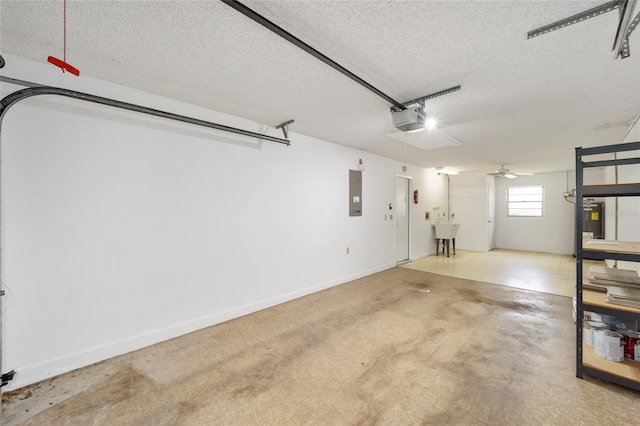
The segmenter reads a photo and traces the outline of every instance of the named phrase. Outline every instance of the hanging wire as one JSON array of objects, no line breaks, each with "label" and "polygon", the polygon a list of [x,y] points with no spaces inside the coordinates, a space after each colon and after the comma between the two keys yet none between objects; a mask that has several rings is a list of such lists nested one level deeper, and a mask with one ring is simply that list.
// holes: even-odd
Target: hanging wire
[{"label": "hanging wire", "polygon": [[[66,9],[67,1],[65,0],[63,2],[63,61],[66,62],[66,38],[67,40],[66,31]],[[63,69],[63,73],[64,71],[64,67]]]}]

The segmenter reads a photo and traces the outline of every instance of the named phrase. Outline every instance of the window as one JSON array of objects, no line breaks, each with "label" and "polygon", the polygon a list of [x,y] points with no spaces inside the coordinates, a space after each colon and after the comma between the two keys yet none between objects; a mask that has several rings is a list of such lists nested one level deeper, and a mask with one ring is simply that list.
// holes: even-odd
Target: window
[{"label": "window", "polygon": [[507,187],[507,216],[524,217],[542,217],[543,213],[543,186],[525,186],[521,187]]}]

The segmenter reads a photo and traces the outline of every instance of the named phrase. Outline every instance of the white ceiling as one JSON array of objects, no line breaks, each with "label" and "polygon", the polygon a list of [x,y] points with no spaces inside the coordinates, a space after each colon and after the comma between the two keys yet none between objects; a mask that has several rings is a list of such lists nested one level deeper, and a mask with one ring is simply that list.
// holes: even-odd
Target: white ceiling
[{"label": "white ceiling", "polygon": [[[389,103],[220,1],[68,1],[67,6],[67,61],[87,75],[273,125],[295,118],[290,130],[425,167],[448,166],[464,171],[493,171],[504,163],[513,171],[544,172],[574,169],[574,147],[621,143],[640,111],[640,30],[630,36],[631,58],[615,60],[611,51],[618,23],[617,10],[530,40],[526,32],[599,5],[607,1],[248,1],[242,2],[396,100],[403,102],[460,84],[463,90],[427,101],[426,111],[440,121],[439,132],[424,132],[425,143],[450,138],[463,144],[426,151],[385,134],[393,131]],[[63,1],[1,1],[0,6],[0,51],[44,63],[49,55],[63,58]]]}]

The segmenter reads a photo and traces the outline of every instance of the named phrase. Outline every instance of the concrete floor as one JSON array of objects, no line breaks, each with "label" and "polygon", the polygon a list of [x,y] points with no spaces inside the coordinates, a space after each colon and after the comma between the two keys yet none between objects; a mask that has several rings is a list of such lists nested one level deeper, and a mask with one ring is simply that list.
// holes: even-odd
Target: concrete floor
[{"label": "concrete floor", "polygon": [[[451,276],[535,291],[571,297],[575,296],[576,270],[576,261],[574,256],[499,249],[495,249],[489,252],[480,252],[457,250],[456,254],[449,257],[442,255],[425,257],[402,266],[407,268]],[[603,261],[584,260],[585,273],[593,265],[604,265]]]},{"label": "concrete floor", "polygon": [[2,424],[51,425],[63,424],[82,425],[341,424],[568,425],[637,424],[640,414],[637,392],[588,378],[581,380],[575,377],[575,332],[569,298],[401,268],[395,268],[54,378],[18,391],[3,407]]}]

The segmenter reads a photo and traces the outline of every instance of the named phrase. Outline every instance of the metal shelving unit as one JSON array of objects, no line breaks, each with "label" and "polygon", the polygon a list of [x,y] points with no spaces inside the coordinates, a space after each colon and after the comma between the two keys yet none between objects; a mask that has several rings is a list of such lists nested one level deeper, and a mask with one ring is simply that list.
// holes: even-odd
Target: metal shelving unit
[{"label": "metal shelving unit", "polygon": [[596,167],[616,166],[636,164],[640,166],[640,157],[632,158],[592,161],[585,161],[582,157],[603,154],[612,154],[629,151],[640,151],[640,142],[589,148],[576,148],[576,282],[577,315],[576,326],[576,376],[582,378],[584,374],[631,388],[640,391],[640,361],[631,361],[615,362],[606,360],[595,355],[592,348],[584,344],[582,322],[586,311],[616,316],[640,322],[640,309],[636,309],[607,303],[603,293],[583,289],[583,259],[600,260],[606,259],[636,262],[640,262],[640,242],[624,241],[617,241],[610,244],[585,244],[582,237],[583,219],[582,211],[585,197],[640,197],[640,183],[630,183],[610,185],[584,185],[584,169]]}]

